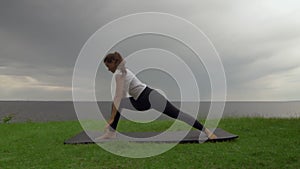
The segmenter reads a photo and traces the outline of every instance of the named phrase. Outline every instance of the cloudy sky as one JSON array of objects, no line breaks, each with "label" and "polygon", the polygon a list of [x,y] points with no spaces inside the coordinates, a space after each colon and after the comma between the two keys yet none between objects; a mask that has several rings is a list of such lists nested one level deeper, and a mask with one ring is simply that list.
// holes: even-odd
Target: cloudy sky
[{"label": "cloudy sky", "polygon": [[[100,28],[113,20],[126,15],[141,12],[160,12],[173,14],[186,19],[201,29],[208,37],[214,45],[222,60],[227,78],[227,100],[250,100],[254,101],[263,100],[300,100],[300,2],[296,0],[247,0],[243,1],[235,0],[218,1],[214,0],[175,1],[171,0],[162,1],[118,0],[111,1],[49,0],[28,0],[24,1],[10,0],[0,0],[0,100],[72,100],[72,76],[75,63],[81,49],[90,36]],[[105,86],[97,85],[98,96],[106,98]],[[97,80],[105,84],[110,84],[107,80],[110,75],[108,72]],[[172,81],[172,77],[163,84],[155,83],[163,88]],[[156,74],[161,78],[166,75]],[[152,79],[156,78],[152,72]]]}]

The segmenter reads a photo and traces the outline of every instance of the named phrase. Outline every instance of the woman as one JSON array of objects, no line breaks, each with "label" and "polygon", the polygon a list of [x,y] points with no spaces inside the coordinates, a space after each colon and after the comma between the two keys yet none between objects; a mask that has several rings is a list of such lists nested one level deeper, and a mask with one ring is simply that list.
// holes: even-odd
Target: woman
[{"label": "woman", "polygon": [[[148,110],[152,108],[169,116],[170,117],[183,121],[197,129],[205,132],[209,139],[213,139],[218,138],[211,131],[203,127],[201,123],[191,116],[179,110],[170,103],[165,97],[155,90],[150,88],[145,84],[140,81],[132,72],[125,67],[125,62],[122,57],[118,52],[108,54],[104,59],[104,63],[110,72],[114,73],[115,78],[116,82],[116,90],[112,107],[111,117],[107,124],[105,128],[105,134],[95,139],[108,139],[116,137],[116,130],[117,126],[120,116],[120,112],[123,108],[128,109],[142,111]],[[125,97],[127,92],[131,97]]]}]

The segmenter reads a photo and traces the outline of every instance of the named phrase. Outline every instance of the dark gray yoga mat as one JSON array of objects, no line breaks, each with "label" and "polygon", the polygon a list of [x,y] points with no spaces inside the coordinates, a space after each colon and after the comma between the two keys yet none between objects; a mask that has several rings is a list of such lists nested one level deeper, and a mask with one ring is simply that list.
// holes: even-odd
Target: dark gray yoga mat
[{"label": "dark gray yoga mat", "polygon": [[86,131],[88,132],[83,131],[80,133],[69,139],[65,140],[64,144],[89,144],[97,142],[97,143],[113,141],[118,141],[141,142],[146,142],[169,143],[189,143],[210,142],[227,141],[232,140],[238,138],[238,135],[233,134],[226,131],[220,128],[217,128],[214,132],[217,137],[219,138],[215,139],[208,139],[204,133],[200,135],[200,131],[196,130],[189,131],[189,132],[186,136],[184,135],[188,132],[186,131],[170,131],[161,133],[159,132],[125,132],[120,134],[118,133],[116,139],[107,139],[92,141],[96,138],[102,135],[103,133],[104,132],[94,131]]}]

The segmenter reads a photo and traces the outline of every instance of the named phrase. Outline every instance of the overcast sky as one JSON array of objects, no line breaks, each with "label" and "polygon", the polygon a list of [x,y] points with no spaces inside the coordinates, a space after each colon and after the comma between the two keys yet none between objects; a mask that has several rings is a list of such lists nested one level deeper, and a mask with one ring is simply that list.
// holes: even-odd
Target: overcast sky
[{"label": "overcast sky", "polygon": [[[139,12],[161,12],[173,14],[186,19],[199,27],[208,37],[212,41],[222,60],[227,78],[227,100],[250,100],[254,101],[267,100],[300,100],[300,1],[294,0],[247,0],[243,1],[237,0],[228,0],[224,1],[208,0],[181,1],[177,0],[154,1],[128,0],[100,1],[91,0],[87,1],[75,0],[27,0],[23,1],[11,0],[0,0],[0,100],[72,100],[72,76],[74,65],[81,49],[90,36],[102,26],[119,17]],[[98,97],[107,98],[106,87],[97,84]],[[153,73],[147,76],[153,81],[158,77],[163,78],[165,74]],[[170,77],[162,84],[158,81],[155,85],[165,88],[168,84],[173,82]],[[110,75],[107,71],[103,79],[99,78],[100,83],[111,84],[107,80]],[[205,84],[203,90],[209,85]],[[205,94],[204,98],[210,98]]]}]

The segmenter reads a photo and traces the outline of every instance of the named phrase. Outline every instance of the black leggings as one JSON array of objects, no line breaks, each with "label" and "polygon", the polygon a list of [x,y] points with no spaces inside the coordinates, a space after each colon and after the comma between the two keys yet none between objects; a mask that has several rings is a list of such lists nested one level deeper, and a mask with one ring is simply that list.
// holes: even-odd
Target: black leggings
[{"label": "black leggings", "polygon": [[172,118],[181,120],[197,129],[201,131],[203,130],[203,126],[201,123],[191,116],[179,110],[168,101],[165,97],[155,90],[152,89],[148,87],[146,87],[140,95],[136,101],[133,97],[125,98],[123,98],[120,103],[119,108],[113,122],[110,126],[110,130],[112,131],[116,130],[120,115],[119,111],[122,111],[123,108],[131,110],[135,110],[142,111],[148,110],[152,108],[167,115]]}]

